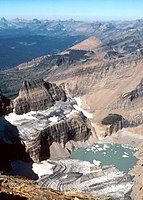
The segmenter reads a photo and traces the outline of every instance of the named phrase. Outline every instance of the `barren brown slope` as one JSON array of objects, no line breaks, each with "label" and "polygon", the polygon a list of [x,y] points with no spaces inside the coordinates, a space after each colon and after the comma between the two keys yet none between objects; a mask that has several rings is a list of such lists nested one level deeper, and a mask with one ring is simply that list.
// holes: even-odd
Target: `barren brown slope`
[{"label": "barren brown slope", "polygon": [[94,49],[98,47],[102,44],[101,40],[100,40],[94,36],[92,36],[90,37],[85,40],[81,42],[76,45],[72,46],[70,49],[78,50],[82,50],[91,51],[96,50]]},{"label": "barren brown slope", "polygon": [[124,105],[125,103],[122,97],[127,93],[132,91],[136,89],[137,85],[139,84],[143,77],[143,57],[134,56],[130,57],[126,57],[109,61],[92,62],[81,65],[75,66],[71,68],[59,70],[59,69],[54,73],[52,77],[47,77],[51,81],[55,81],[59,84],[64,83],[66,88],[70,92],[72,96],[80,96],[83,100],[83,102],[88,109],[93,113],[93,122],[101,122],[102,118],[111,113],[118,113],[123,115],[127,119],[132,120],[136,120],[136,115],[143,114],[143,108],[141,99],[138,100],[134,106],[126,107],[126,110]]}]

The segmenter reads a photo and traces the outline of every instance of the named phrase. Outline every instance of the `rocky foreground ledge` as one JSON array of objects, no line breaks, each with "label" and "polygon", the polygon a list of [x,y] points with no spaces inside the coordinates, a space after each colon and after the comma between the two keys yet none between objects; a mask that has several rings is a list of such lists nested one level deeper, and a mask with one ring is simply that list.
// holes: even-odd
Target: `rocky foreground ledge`
[{"label": "rocky foreground ledge", "polygon": [[39,186],[35,183],[32,181],[24,179],[23,178],[3,176],[1,174],[0,179],[0,199],[15,200],[82,200],[111,200],[111,198],[103,195],[91,195],[85,194],[81,192],[77,191],[68,191],[62,192],[56,191],[51,189],[43,188]]},{"label": "rocky foreground ledge", "polygon": [[[86,161],[67,159],[54,160],[50,159],[51,160],[43,161],[40,163],[34,163],[32,167],[34,173],[38,175],[39,178],[35,181],[28,181],[24,179],[20,180],[20,182],[10,177],[4,177],[6,181],[0,179],[0,184],[3,184],[5,189],[4,192],[8,188],[12,193],[28,195],[26,197],[31,193],[31,196],[38,196],[47,194],[45,190],[49,191],[49,188],[60,192],[53,192],[61,195],[69,194],[74,196],[70,197],[63,196],[63,199],[91,199],[89,200],[96,199],[111,199],[103,196],[110,197],[114,200],[131,200],[131,193],[134,182],[131,176],[123,172],[119,171],[113,166],[107,166],[99,167]],[[10,174],[15,175],[19,174],[21,177],[26,169],[26,163],[20,161],[16,161],[16,162],[12,164],[13,168]],[[78,190],[89,195],[80,197],[81,193],[72,193]],[[54,200],[60,199],[55,196]],[[71,193],[67,193],[66,191],[72,191]],[[21,174],[16,170],[20,170]],[[31,186],[30,184],[35,184]],[[98,193],[98,198],[96,197]]]}]

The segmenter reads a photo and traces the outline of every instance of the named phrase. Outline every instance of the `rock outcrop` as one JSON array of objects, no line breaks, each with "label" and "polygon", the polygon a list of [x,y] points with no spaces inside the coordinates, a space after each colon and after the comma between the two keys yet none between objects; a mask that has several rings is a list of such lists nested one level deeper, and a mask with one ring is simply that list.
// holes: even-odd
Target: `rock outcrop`
[{"label": "rock outcrop", "polygon": [[128,121],[124,119],[121,115],[115,114],[110,113],[110,114],[101,121],[102,125],[104,125],[105,131],[105,135],[103,136],[108,136],[112,135],[112,134],[117,132],[122,129],[128,127],[129,125]]},{"label": "rock outcrop", "polygon": [[[45,159],[49,158],[53,152],[50,152],[50,147],[54,142],[60,144],[61,144],[61,148],[65,149],[66,143],[71,140],[76,141],[86,141],[92,134],[94,130],[90,122],[83,114],[83,113],[75,110],[72,104],[76,103],[71,100],[67,100],[66,102],[59,101],[51,108],[44,111],[31,112],[26,114],[22,116],[12,113],[6,117],[7,120],[17,127],[18,132],[19,136],[26,146],[26,150],[29,154],[33,161],[38,162]],[[55,157],[59,157],[59,150],[55,148],[54,153]]]},{"label": "rock outcrop", "polygon": [[12,161],[21,160],[27,162],[32,162],[32,161],[29,156],[27,152],[26,154],[25,147],[22,143],[20,139],[16,138],[18,139],[13,140],[13,143],[10,144],[4,141],[5,140],[0,140],[0,171],[3,172],[7,172],[12,169],[11,163]]},{"label": "rock outcrop", "polygon": [[60,100],[65,101],[67,98],[64,91],[59,87],[54,84],[49,83],[44,81],[45,80],[37,80],[33,81],[31,80],[28,80],[24,81],[19,93],[19,96],[15,99],[14,104],[16,114],[20,114],[18,115],[32,111],[44,110],[53,106],[55,102]]},{"label": "rock outcrop", "polygon": [[123,112],[123,110],[125,114],[128,119],[128,126],[132,127],[136,127],[142,124],[143,124],[143,113],[142,109],[143,93],[143,79],[141,79],[138,84],[137,84],[127,92],[121,93],[123,94],[119,96],[117,100],[113,103],[112,107],[113,109],[117,109]]},{"label": "rock outcrop", "polygon": [[131,110],[131,107],[136,107],[134,106],[138,107],[137,106],[139,107],[140,106],[139,102],[142,101],[143,97],[143,78],[138,85],[137,84],[136,88],[129,92],[124,94],[123,96],[122,94],[121,101],[121,105],[124,106],[124,109],[128,109],[130,108]]},{"label": "rock outcrop", "polygon": [[[40,131],[35,134],[31,134],[31,140],[27,140],[26,143],[27,151],[32,159],[36,162],[49,158],[51,153],[53,154],[53,152],[50,152],[50,146],[51,146],[53,142],[59,143],[60,144],[65,148],[66,143],[70,141],[70,140],[83,142],[87,140],[92,133],[92,127],[88,119],[80,112],[76,112],[67,119],[61,120],[59,122],[49,125],[48,125]],[[59,155],[59,153],[57,149],[54,153],[58,159]]]},{"label": "rock outcrop", "polygon": [[32,181],[24,179],[23,178],[3,176],[1,174],[0,179],[0,199],[15,200],[81,200],[79,199],[88,200],[111,200],[111,198],[103,195],[99,195],[93,194],[95,195],[86,194],[76,190],[68,191],[61,192],[50,189],[42,188]]},{"label": "rock outcrop", "polygon": [[2,92],[0,89],[0,116],[6,115],[10,113],[11,112],[12,112],[11,100],[7,98],[3,95],[2,96]]},{"label": "rock outcrop", "polygon": [[4,115],[7,115],[12,112],[13,108],[11,100],[2,95],[2,93],[0,90],[0,172],[6,172],[10,170],[11,168],[11,162],[17,160],[22,160],[27,162],[31,162],[32,161],[29,156],[26,152],[25,150],[25,146],[21,141],[18,134],[17,128],[7,121],[5,120]]},{"label": "rock outcrop", "polygon": [[18,129],[17,130],[20,139],[24,142],[26,149],[31,158],[34,162],[38,162],[50,158],[53,154],[57,159],[60,155],[59,149],[54,146],[54,150],[50,147],[53,143],[61,146],[61,151],[67,151],[66,155],[64,152],[62,157],[70,155],[71,148],[66,147],[66,144],[71,140],[75,142],[79,141],[83,142],[87,140],[92,134],[94,130],[89,120],[85,117],[83,113],[75,109],[75,105],[77,104],[75,100],[67,97],[63,89],[59,87],[54,84],[49,83],[42,80],[38,80],[36,81],[25,81],[19,93],[19,95],[14,101],[14,105],[15,111],[5,118]]}]

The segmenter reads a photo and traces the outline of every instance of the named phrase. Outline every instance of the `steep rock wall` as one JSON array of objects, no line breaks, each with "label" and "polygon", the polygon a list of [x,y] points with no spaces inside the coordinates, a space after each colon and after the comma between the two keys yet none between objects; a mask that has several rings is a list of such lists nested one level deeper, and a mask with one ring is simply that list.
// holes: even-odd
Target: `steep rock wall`
[{"label": "steep rock wall", "polygon": [[55,84],[53,84],[46,82],[43,80],[37,80],[33,81],[31,80],[27,80],[25,81],[24,81],[19,93],[19,96],[15,99],[14,104],[16,114],[21,114],[26,113],[32,111],[44,110],[53,106],[55,102],[60,100],[65,101],[67,98],[64,91],[63,91],[61,87],[59,87]]},{"label": "steep rock wall", "polygon": [[[25,145],[26,151],[34,162],[38,162],[50,158],[51,154],[57,158],[61,155],[58,150],[57,146],[52,149],[52,144],[60,144],[62,151],[67,151],[68,155],[72,149],[67,149],[66,144],[70,141],[79,141],[83,142],[87,140],[94,130],[89,120],[85,117],[83,113],[76,110],[73,106],[77,104],[75,100],[67,97],[62,87],[59,87],[54,84],[49,83],[42,80],[38,80],[34,81],[30,80],[31,81],[24,81],[23,85],[20,90],[19,95],[14,101],[14,105],[15,111],[7,116],[6,120],[14,126],[16,127],[17,134],[22,141]],[[66,156],[64,152],[63,153],[63,157]]]},{"label": "steep rock wall", "polygon": [[12,109],[11,100],[6,97],[2,94],[2,92],[0,89],[0,116],[6,115],[10,113],[11,111],[12,113]]},{"label": "steep rock wall", "polygon": [[13,108],[13,106],[11,100],[2,95],[2,93],[0,90],[0,171],[5,172],[10,170],[11,168],[11,162],[17,160],[21,160],[26,162],[30,162],[32,161],[27,153],[26,153],[24,144],[19,137],[18,131],[17,128],[7,121],[5,119],[4,115],[7,115],[12,112]]},{"label": "steep rock wall", "polygon": [[[66,120],[62,120],[54,124],[48,126],[42,130],[35,134],[31,135],[32,139],[30,141],[26,141],[27,152],[28,152],[30,156],[35,162],[40,162],[38,161],[44,160],[50,157],[50,147],[52,144],[54,142],[62,144],[63,148],[65,148],[65,144],[69,141],[71,140],[76,141],[86,141],[92,133],[93,129],[91,125],[89,120],[80,112],[76,112],[75,114],[70,117]],[[56,153],[58,158],[58,151]]]}]

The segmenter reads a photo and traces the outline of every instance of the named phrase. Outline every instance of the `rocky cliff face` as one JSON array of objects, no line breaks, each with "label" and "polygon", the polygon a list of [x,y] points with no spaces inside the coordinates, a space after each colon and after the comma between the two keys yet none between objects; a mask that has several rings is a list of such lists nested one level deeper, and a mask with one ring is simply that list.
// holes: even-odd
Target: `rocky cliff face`
[{"label": "rocky cliff face", "polygon": [[110,113],[117,113],[122,115],[126,119],[130,121],[133,115],[134,115],[133,119],[140,115],[140,119],[142,118],[142,114],[141,110],[142,106],[142,91],[141,82],[143,74],[142,66],[143,58],[138,56],[133,55],[132,57],[127,56],[123,58],[116,58],[115,60],[107,61],[95,62],[93,61],[84,65],[80,65],[75,68],[63,70],[63,74],[59,71],[56,75],[51,77],[52,81],[56,81],[59,84],[63,83],[65,89],[74,97],[78,96],[82,96],[83,102],[85,102],[85,106],[92,112],[94,112],[94,120],[97,122],[101,122],[102,119]]},{"label": "rocky cliff face", "polygon": [[105,129],[105,135],[103,136],[108,136],[112,135],[112,134],[117,132],[123,128],[125,128],[129,126],[129,125],[128,121],[124,119],[121,115],[115,114],[111,114],[111,112],[108,116],[103,119],[102,120],[101,124],[105,126],[102,127]]},{"label": "rocky cliff face", "polygon": [[22,141],[24,141],[26,148],[26,150],[34,162],[38,162],[45,159],[49,158],[53,153],[57,159],[60,155],[59,148],[52,150],[51,151],[50,147],[54,142],[61,145],[61,148],[66,150],[66,143],[71,140],[76,141],[85,141],[91,136],[94,131],[93,127],[91,125],[90,121],[84,116],[82,112],[76,111],[72,105],[72,102],[67,100],[66,102],[58,102],[58,105],[56,104],[50,109],[44,111],[40,111],[28,113],[24,116],[16,115],[15,113],[11,113],[6,119],[12,123],[17,127],[18,133]]},{"label": "rocky cliff face", "polygon": [[20,139],[16,138],[14,138],[16,139],[12,141],[11,144],[4,141],[5,140],[0,140],[0,171],[3,172],[7,172],[12,169],[11,162],[18,160],[21,160],[25,162],[32,162],[31,158],[29,157],[28,153],[26,153],[25,147],[23,143],[22,143]]},{"label": "rocky cliff face", "polygon": [[[80,112],[76,112],[67,119],[61,120],[58,122],[51,125],[48,125],[40,131],[35,134],[31,134],[31,140],[26,140],[27,151],[32,159],[36,162],[49,158],[51,153],[53,154],[53,152],[50,152],[50,146],[51,146],[53,142],[59,143],[65,148],[66,143],[71,140],[76,141],[86,141],[92,133],[92,127],[88,119]],[[54,151],[54,156],[55,154],[58,159],[59,155],[58,149]]]},{"label": "rocky cliff face", "polygon": [[0,171],[3,172],[9,171],[11,168],[11,162],[17,160],[22,160],[27,162],[31,162],[32,161],[29,156],[26,152],[25,150],[25,146],[19,137],[18,131],[17,128],[7,121],[5,119],[4,115],[7,115],[12,112],[12,105],[11,100],[2,95],[1,91],[0,94]]},{"label": "rocky cliff face", "polygon": [[74,106],[76,105],[76,100],[66,97],[64,90],[54,84],[49,83],[42,80],[35,81],[25,81],[21,89],[20,90],[19,95],[14,101],[14,105],[15,111],[5,118],[17,128],[17,132],[20,138],[24,142],[26,150],[30,156],[33,161],[38,162],[46,159],[51,157],[52,154],[56,158],[60,156],[59,148],[54,147],[54,151],[51,147],[52,143],[60,144],[62,149],[68,153],[69,156],[69,151],[66,147],[66,144],[70,141],[79,141],[83,142],[87,140],[92,134],[94,130],[89,120],[84,116],[82,112],[76,110]]},{"label": "rocky cliff face", "polygon": [[12,112],[11,100],[2,95],[2,91],[0,89],[0,116],[6,115],[10,113],[11,112]]},{"label": "rocky cliff face", "polygon": [[64,91],[59,87],[54,84],[49,83],[44,81],[45,80],[37,80],[33,81],[31,80],[27,80],[25,81],[24,81],[19,93],[19,96],[15,99],[14,104],[16,114],[21,114],[26,113],[31,111],[35,111],[42,110],[52,107],[54,105],[55,101],[59,101],[60,100],[64,101],[66,100],[66,96]]},{"label": "rocky cliff face", "polygon": [[141,124],[143,124],[143,120],[142,118],[143,114],[142,109],[143,91],[143,79],[141,79],[141,81],[131,89],[127,92],[126,93],[122,93],[122,95],[120,95],[118,99],[114,102],[113,107],[113,108],[118,109],[124,110],[125,113],[126,111],[128,118],[128,125],[132,127],[137,126]]},{"label": "rocky cliff face", "polygon": [[143,78],[138,85],[134,87],[136,88],[132,90],[127,93],[124,94],[121,98],[121,105],[124,106],[124,109],[128,109],[137,106],[135,107],[139,106],[141,106],[137,104],[141,101],[142,101],[143,97]]}]

